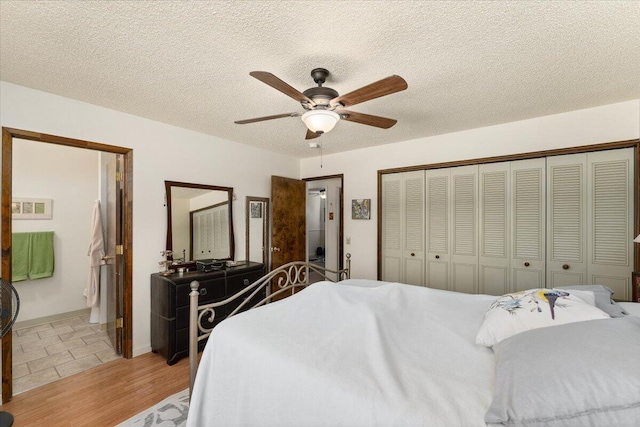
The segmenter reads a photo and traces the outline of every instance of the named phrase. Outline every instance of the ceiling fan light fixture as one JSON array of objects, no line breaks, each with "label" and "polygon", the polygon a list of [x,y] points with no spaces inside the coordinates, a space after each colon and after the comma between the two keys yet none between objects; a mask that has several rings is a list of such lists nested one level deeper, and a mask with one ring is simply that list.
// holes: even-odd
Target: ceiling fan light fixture
[{"label": "ceiling fan light fixture", "polygon": [[315,133],[326,133],[332,130],[340,119],[340,115],[333,111],[319,109],[311,110],[304,113],[301,118],[309,130]]}]

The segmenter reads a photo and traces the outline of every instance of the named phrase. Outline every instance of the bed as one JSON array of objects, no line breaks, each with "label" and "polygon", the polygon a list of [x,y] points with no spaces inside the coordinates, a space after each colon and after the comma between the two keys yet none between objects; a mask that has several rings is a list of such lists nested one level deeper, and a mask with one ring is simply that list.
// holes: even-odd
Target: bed
[{"label": "bed", "polygon": [[[187,426],[456,426],[525,425],[548,426],[595,425],[640,426],[640,304],[624,303],[614,306],[631,314],[613,319],[594,306],[586,311],[601,317],[517,333],[490,346],[476,343],[492,307],[501,316],[518,317],[498,305],[496,296],[464,294],[380,281],[349,279],[348,269],[336,275],[342,282],[320,281],[281,301],[261,306],[224,321],[211,331],[193,386]],[[563,318],[574,295],[595,299],[592,291],[561,291],[555,304],[555,318]],[[311,266],[299,262],[283,281],[283,290],[296,281],[305,286],[304,272]],[[545,291],[531,300],[538,307],[537,297],[550,300],[556,297]],[[206,306],[200,308],[200,318],[212,315]],[[246,299],[258,286],[246,290]],[[270,282],[279,272],[271,272]]]}]

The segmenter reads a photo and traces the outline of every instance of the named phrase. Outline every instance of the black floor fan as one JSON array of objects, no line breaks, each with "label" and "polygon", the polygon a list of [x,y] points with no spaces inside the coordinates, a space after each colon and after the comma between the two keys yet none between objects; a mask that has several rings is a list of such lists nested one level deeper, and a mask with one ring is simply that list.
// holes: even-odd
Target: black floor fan
[{"label": "black floor fan", "polygon": [[[1,279],[0,286],[0,338],[4,337],[9,332],[17,317],[20,303],[18,294],[14,286],[8,281]],[[0,427],[11,427],[13,423],[13,417],[9,412],[0,411]]]}]

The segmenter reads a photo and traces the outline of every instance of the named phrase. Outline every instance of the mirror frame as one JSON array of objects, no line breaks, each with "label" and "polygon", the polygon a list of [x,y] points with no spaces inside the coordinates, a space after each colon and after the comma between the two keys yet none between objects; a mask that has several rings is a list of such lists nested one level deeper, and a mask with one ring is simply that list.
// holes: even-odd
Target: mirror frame
[{"label": "mirror frame", "polygon": [[250,202],[264,202],[263,231],[263,257],[262,264],[268,265],[269,232],[269,198],[250,196],[246,196],[245,216],[246,252],[246,260],[250,261]]},{"label": "mirror frame", "polygon": [[[204,189],[227,192],[228,193],[229,213],[229,225],[230,257],[225,259],[235,260],[235,245],[233,221],[233,188],[201,184],[172,181],[165,181],[165,191],[167,211],[167,226],[166,249],[173,251],[172,238],[171,190],[172,187]],[[185,264],[194,264],[194,261],[188,262],[185,259]],[[172,256],[167,258],[173,260]]]}]

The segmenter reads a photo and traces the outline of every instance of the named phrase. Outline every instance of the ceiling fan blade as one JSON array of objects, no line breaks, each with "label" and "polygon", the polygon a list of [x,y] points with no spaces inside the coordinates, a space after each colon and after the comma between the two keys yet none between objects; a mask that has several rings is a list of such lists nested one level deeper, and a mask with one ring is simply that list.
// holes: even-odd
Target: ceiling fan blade
[{"label": "ceiling fan blade", "polygon": [[312,100],[299,91],[269,72],[259,71],[254,71],[250,72],[251,76],[276,89],[294,99],[300,102],[305,102],[312,106],[316,105]]},{"label": "ceiling fan blade", "polygon": [[307,140],[317,138],[321,135],[316,133],[308,129],[307,130],[305,139]]},{"label": "ceiling fan blade", "polygon": [[262,117],[250,119],[236,121],[233,123],[240,124],[245,124],[252,123],[269,120],[288,117],[297,117],[301,115],[300,113],[284,113],[286,114],[282,114]]},{"label": "ceiling fan blade", "polygon": [[370,115],[346,110],[339,110],[338,112],[343,120],[349,121],[353,122],[381,128],[387,129],[393,126],[397,123],[397,120],[383,117]]},{"label": "ceiling fan blade", "polygon": [[408,86],[405,80],[401,76],[394,75],[378,81],[346,94],[333,99],[329,102],[333,106],[340,104],[346,107],[361,103],[367,101],[401,91],[407,89]]}]

